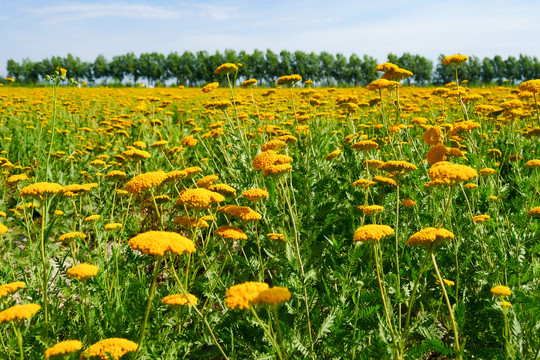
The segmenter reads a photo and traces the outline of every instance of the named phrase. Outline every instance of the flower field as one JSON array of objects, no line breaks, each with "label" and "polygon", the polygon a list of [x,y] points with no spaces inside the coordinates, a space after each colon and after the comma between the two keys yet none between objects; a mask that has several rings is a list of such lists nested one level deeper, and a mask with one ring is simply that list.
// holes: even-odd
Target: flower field
[{"label": "flower field", "polygon": [[470,87],[459,79],[459,65],[467,59],[460,55],[446,58],[442,65],[455,67],[456,81],[440,88],[403,86],[400,81],[413,74],[387,62],[376,67],[383,77],[362,88],[320,88],[298,75],[281,76],[274,88],[256,88],[256,80],[239,81],[243,67],[225,63],[215,71],[217,81],[202,88],[96,88],[64,86],[70,70],[54,73],[45,88],[0,87],[0,255],[0,359],[15,359],[537,359],[540,352],[540,154],[540,119],[537,103],[540,80],[532,80],[515,87]]}]

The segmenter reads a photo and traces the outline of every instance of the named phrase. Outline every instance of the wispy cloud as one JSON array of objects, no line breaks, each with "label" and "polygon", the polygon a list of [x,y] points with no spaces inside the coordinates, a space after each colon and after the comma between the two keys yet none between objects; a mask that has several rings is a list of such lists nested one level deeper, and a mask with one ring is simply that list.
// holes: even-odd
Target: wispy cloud
[{"label": "wispy cloud", "polygon": [[28,10],[32,13],[50,18],[63,19],[74,19],[78,20],[85,19],[110,17],[136,19],[175,19],[180,17],[180,12],[173,9],[144,4],[130,4],[121,2],[115,3],[95,3],[91,4],[83,3],[74,3],[58,6],[48,6],[39,8],[35,8]]}]

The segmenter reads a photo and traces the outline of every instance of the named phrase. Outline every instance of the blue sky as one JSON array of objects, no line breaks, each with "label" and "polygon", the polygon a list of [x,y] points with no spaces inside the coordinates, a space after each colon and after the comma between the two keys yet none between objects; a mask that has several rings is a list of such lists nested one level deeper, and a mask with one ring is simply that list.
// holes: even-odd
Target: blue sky
[{"label": "blue sky", "polygon": [[53,56],[65,56],[69,53],[91,62],[101,53],[110,60],[113,56],[133,52],[137,54],[156,51],[162,53],[205,50],[212,52],[225,49],[244,50],[250,52],[254,49],[279,51],[283,49],[363,55],[367,54],[384,63],[389,52],[400,55],[404,52],[423,55],[435,61],[440,53],[448,55],[459,53],[481,57],[499,55],[504,58],[521,54],[540,57],[540,23],[537,19],[540,12],[540,1],[458,0],[421,1],[395,0],[366,1],[318,0],[308,1],[280,0],[266,1],[246,0],[224,1],[213,0],[191,1],[162,0],[110,1],[70,1],[0,0],[0,76],[6,76],[5,63],[10,58],[20,62],[24,57],[36,61]]}]

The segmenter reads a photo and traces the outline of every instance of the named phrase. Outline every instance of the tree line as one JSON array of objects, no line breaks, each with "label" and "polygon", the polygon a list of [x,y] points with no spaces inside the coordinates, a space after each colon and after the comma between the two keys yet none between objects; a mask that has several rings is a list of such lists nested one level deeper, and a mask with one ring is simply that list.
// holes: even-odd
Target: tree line
[{"label": "tree line", "polygon": [[[380,76],[374,69],[380,62],[368,55],[359,56],[354,53],[348,57],[340,53],[332,54],[324,51],[319,53],[298,51],[291,52],[286,50],[276,53],[269,49],[264,52],[259,50],[249,53],[242,51],[227,50],[211,54],[205,51],[162,54],[157,52],[143,53],[138,56],[132,52],[112,57],[110,60],[101,54],[92,62],[84,61],[70,54],[65,57],[56,56],[38,61],[33,61],[27,58],[20,63],[12,59],[7,60],[7,74],[18,82],[29,84],[43,82],[47,74],[52,74],[60,67],[68,69],[68,77],[89,83],[114,83],[130,85],[145,80],[150,84],[172,84],[191,86],[198,86],[215,81],[224,81],[213,74],[214,69],[226,62],[243,64],[238,75],[241,80],[255,78],[262,84],[272,86],[281,75],[300,74],[304,80],[313,80],[317,85],[332,86],[365,86]],[[506,81],[513,83],[540,78],[540,63],[537,58],[521,55],[517,58],[512,56],[505,59],[498,55],[493,58],[470,56],[468,61],[460,66],[460,78],[465,79],[474,84],[500,84]],[[415,85],[442,84],[453,81],[455,74],[452,67],[442,66],[441,62],[445,55],[441,54],[435,67],[431,60],[419,55],[405,53],[400,56],[390,53],[386,60],[412,72],[414,76],[405,80],[406,83]]]}]

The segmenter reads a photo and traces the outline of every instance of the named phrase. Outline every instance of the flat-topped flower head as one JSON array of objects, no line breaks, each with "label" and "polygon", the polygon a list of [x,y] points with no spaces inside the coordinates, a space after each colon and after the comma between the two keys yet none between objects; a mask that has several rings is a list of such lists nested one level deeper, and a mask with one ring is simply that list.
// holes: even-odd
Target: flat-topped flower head
[{"label": "flat-topped flower head", "polygon": [[249,88],[253,86],[257,83],[257,80],[255,79],[248,79],[241,83],[241,87],[244,88]]},{"label": "flat-topped flower head", "polygon": [[410,236],[406,244],[412,246],[417,246],[425,248],[435,247],[435,248],[441,245],[446,241],[454,238],[454,234],[451,232],[443,228],[438,228],[428,227]]},{"label": "flat-topped flower head", "polygon": [[269,284],[262,282],[246,282],[246,283],[235,285],[230,287],[227,291],[225,295],[225,302],[228,308],[233,309],[249,309],[251,304],[258,296],[261,291],[269,289]]},{"label": "flat-topped flower head", "polygon": [[287,288],[275,286],[261,291],[255,299],[251,302],[256,305],[267,304],[272,305],[276,305],[290,300],[291,296],[291,292]]},{"label": "flat-topped flower head", "polygon": [[25,288],[25,282],[15,282],[6,284],[0,286],[0,299],[4,297],[17,291],[18,289]]},{"label": "flat-topped flower head", "polygon": [[41,197],[49,195],[53,195],[58,193],[62,191],[63,187],[59,184],[55,183],[42,182],[38,182],[27,186],[23,188],[19,191],[19,195],[23,197],[26,196]]},{"label": "flat-topped flower head", "polygon": [[356,230],[354,234],[354,238],[353,238],[355,242],[362,242],[370,244],[374,244],[380,241],[381,239],[394,233],[394,230],[390,226],[384,225],[371,224],[369,225],[365,225],[360,227]]},{"label": "flat-topped flower head", "polygon": [[389,160],[384,163],[377,168],[378,170],[382,170],[394,175],[404,174],[411,171],[417,170],[417,167],[413,164],[405,161],[401,161]]},{"label": "flat-topped flower head", "polygon": [[533,208],[527,212],[527,215],[536,218],[540,218],[540,206]]},{"label": "flat-topped flower head", "polygon": [[238,66],[232,63],[225,63],[221,65],[214,70],[214,74],[219,75],[224,75],[228,74],[232,72],[238,71]]},{"label": "flat-topped flower head", "polygon": [[149,172],[137,175],[126,183],[125,190],[132,194],[139,194],[144,191],[151,188],[159,185],[168,178],[167,172],[159,171],[155,171],[153,172]]},{"label": "flat-topped flower head", "polygon": [[220,236],[226,239],[233,240],[247,240],[247,235],[240,229],[236,227],[230,226],[228,226],[224,225],[226,226],[221,226],[217,228],[216,227],[215,234]]},{"label": "flat-topped flower head", "polygon": [[128,158],[132,161],[137,161],[150,158],[151,154],[143,150],[135,149],[129,149],[131,150],[127,150],[122,153],[124,156]]},{"label": "flat-topped flower head", "polygon": [[286,241],[284,235],[279,233],[269,233],[266,235],[270,240],[279,241],[285,242]]},{"label": "flat-topped flower head", "polygon": [[41,309],[41,305],[30,303],[32,304],[19,305],[15,305],[7,309],[0,312],[0,324],[5,322],[9,322],[15,320],[22,320],[27,319],[34,315]]},{"label": "flat-topped flower head", "polygon": [[509,287],[503,285],[500,285],[496,286],[491,289],[491,293],[495,295],[496,296],[501,296],[499,297],[505,296],[509,296],[513,293],[512,292]]},{"label": "flat-topped flower head", "polygon": [[138,346],[135,342],[126,339],[120,338],[110,338],[108,339],[102,340],[92,345],[87,349],[83,353],[80,358],[83,359],[93,359],[98,358],[101,360],[117,360],[126,354],[137,350]]},{"label": "flat-topped flower head", "polygon": [[169,295],[162,299],[161,303],[170,305],[175,306],[183,306],[181,305],[193,306],[198,304],[198,300],[196,296],[189,293],[187,299],[184,294],[172,294],[174,295]]},{"label": "flat-topped flower head", "polygon": [[239,218],[245,221],[256,221],[262,219],[262,215],[249,207],[245,206],[239,206],[230,204],[232,205],[227,205],[222,207],[218,209],[218,212],[221,212],[231,216]]},{"label": "flat-topped flower head", "polygon": [[438,162],[431,167],[428,172],[428,176],[433,180],[439,180],[443,182],[448,185],[454,185],[458,183],[462,182],[478,177],[478,173],[472,168],[466,165],[454,164],[446,162]]},{"label": "flat-topped flower head", "polygon": [[70,232],[65,234],[64,234],[59,237],[58,240],[65,243],[68,243],[78,238],[79,239],[83,240],[86,239],[87,235],[83,233],[79,232]]},{"label": "flat-topped flower head", "polygon": [[466,55],[462,55],[458,54],[457,55],[453,55],[445,57],[442,61],[442,65],[446,66],[448,65],[452,65],[457,66],[462,63],[468,61],[468,57]]},{"label": "flat-topped flower head", "polygon": [[82,263],[67,270],[67,274],[71,277],[76,278],[79,280],[86,280],[91,277],[96,276],[99,270],[99,267],[97,266],[85,263]]},{"label": "flat-topped flower head", "polygon": [[225,197],[219,193],[215,192],[202,188],[198,188],[196,189],[188,189],[181,193],[179,198],[175,204],[178,205],[184,205],[189,208],[201,209],[205,209],[209,207],[213,204],[225,201]]},{"label": "flat-topped flower head", "polygon": [[246,190],[242,192],[241,196],[255,203],[269,196],[269,192],[267,190],[256,188],[257,189],[252,189]]},{"label": "flat-topped flower head", "polygon": [[9,232],[9,228],[3,224],[0,224],[0,235],[2,235],[6,233],[8,230]]},{"label": "flat-topped flower head", "polygon": [[289,75],[281,76],[277,81],[277,85],[289,88],[293,86],[296,83],[302,80],[301,76],[297,74],[292,74],[294,75]]},{"label": "flat-topped flower head", "polygon": [[534,94],[535,93],[540,93],[540,79],[536,79],[534,80],[530,80],[526,81],[519,85],[518,89],[521,91],[528,91]]},{"label": "flat-topped flower head", "polygon": [[68,340],[57,343],[53,346],[49,348],[45,351],[45,359],[56,358],[60,358],[78,351],[82,349],[82,343],[78,340]]},{"label": "flat-topped flower head", "polygon": [[357,151],[367,151],[376,149],[380,146],[376,142],[369,140],[364,140],[355,143],[351,145],[351,148]]},{"label": "flat-topped flower head", "polygon": [[157,231],[149,231],[138,235],[129,240],[128,246],[134,250],[138,250],[146,254],[150,255],[163,256],[167,252],[178,254],[183,254],[184,252],[191,253],[195,251],[195,246],[193,241],[179,234],[173,232]]},{"label": "flat-topped flower head", "polygon": [[219,88],[219,83],[217,82],[212,82],[214,83],[210,83],[204,86],[201,90],[204,93],[209,93],[216,89],[218,86]]}]

